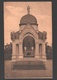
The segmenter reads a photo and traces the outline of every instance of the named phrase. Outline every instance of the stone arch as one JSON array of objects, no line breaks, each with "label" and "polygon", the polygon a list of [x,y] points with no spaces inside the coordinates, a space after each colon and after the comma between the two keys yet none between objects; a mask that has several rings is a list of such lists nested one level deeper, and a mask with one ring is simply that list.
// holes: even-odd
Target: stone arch
[{"label": "stone arch", "polygon": [[23,43],[23,39],[27,36],[30,36],[34,38],[34,39],[36,43],[36,39],[33,34],[29,33],[30,34],[27,33],[23,36],[22,41]]},{"label": "stone arch", "polygon": [[22,43],[24,56],[33,56],[34,58],[35,52],[35,39],[31,36],[26,35],[23,39]]},{"label": "stone arch", "polygon": [[19,37],[21,40],[25,35],[26,34],[32,34],[36,40],[37,38],[38,40],[38,34],[32,29],[25,29],[21,34]]}]

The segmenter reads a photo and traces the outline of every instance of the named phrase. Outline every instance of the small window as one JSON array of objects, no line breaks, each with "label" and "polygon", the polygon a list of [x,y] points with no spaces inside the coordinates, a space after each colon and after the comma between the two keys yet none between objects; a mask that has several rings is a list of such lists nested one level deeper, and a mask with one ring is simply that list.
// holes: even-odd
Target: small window
[{"label": "small window", "polygon": [[16,44],[16,53],[19,54],[19,44]]}]

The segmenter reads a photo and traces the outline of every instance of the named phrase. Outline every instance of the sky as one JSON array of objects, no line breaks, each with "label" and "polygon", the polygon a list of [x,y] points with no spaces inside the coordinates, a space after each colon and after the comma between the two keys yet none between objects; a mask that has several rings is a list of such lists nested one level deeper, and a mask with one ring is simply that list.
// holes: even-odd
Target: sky
[{"label": "sky", "polygon": [[10,34],[12,31],[16,31],[15,32],[19,30],[20,19],[25,15],[27,14],[27,7],[29,4],[30,8],[30,14],[31,14],[36,17],[38,25],[38,30],[42,32],[45,31],[47,32],[47,40],[46,40],[50,46],[51,44],[52,46],[52,2],[48,1],[50,2],[45,1],[47,2],[37,2],[33,1],[35,2],[4,2],[4,45],[6,45],[6,44],[11,42],[11,38]]}]

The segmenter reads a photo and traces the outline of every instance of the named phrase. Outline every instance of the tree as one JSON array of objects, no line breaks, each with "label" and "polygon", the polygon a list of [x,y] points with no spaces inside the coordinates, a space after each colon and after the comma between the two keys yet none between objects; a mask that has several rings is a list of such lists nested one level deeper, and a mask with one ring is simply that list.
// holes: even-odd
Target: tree
[{"label": "tree", "polygon": [[8,44],[7,43],[4,47],[4,59],[7,60],[11,60],[12,50],[12,43]]}]

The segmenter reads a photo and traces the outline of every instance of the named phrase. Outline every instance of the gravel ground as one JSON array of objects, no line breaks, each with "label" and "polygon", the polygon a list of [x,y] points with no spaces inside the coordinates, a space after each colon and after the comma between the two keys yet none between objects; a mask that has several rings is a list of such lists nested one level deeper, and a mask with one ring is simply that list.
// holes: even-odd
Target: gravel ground
[{"label": "gravel ground", "polygon": [[5,60],[4,63],[4,75],[5,79],[13,79],[26,78],[43,78],[47,77],[48,78],[52,78],[53,76],[53,70],[52,65],[53,67],[52,60],[47,60],[46,66],[46,70],[12,70],[12,67],[11,60]]}]

